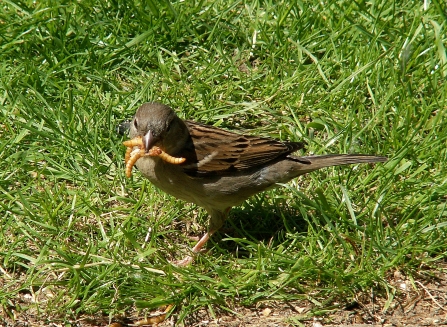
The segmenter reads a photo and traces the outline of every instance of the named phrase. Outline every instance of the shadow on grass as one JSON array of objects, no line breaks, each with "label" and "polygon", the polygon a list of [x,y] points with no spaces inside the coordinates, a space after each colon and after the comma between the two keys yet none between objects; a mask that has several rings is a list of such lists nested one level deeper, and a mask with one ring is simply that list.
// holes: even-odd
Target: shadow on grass
[{"label": "shadow on grass", "polygon": [[230,212],[229,217],[222,228],[213,236],[212,241],[217,244],[222,250],[234,253],[238,252],[238,256],[245,256],[245,252],[238,240],[244,239],[251,243],[263,243],[264,246],[273,248],[284,242],[286,234],[307,233],[308,229],[308,222],[302,216],[299,210],[287,205],[281,201],[276,203],[272,203],[263,196],[258,196],[255,202],[245,203],[243,207],[235,207]]}]

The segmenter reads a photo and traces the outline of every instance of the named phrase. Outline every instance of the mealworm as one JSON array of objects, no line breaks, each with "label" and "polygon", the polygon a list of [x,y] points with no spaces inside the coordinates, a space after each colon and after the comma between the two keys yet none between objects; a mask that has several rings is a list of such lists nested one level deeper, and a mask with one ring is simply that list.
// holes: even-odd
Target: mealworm
[{"label": "mealworm", "polygon": [[[123,142],[123,145],[127,147],[125,155],[125,171],[126,177],[130,178],[132,170],[133,167],[135,163],[140,157],[144,155],[144,151],[140,151],[143,146],[142,138],[140,137],[135,137],[135,138]],[[133,147],[137,146],[140,147],[139,148],[135,150],[134,149],[135,153],[133,153]]]},{"label": "mealworm", "polygon": [[181,157],[174,157],[168,154],[158,147],[155,146],[151,148],[148,154],[150,156],[158,156],[163,160],[166,162],[173,164],[180,164],[184,162],[185,162],[186,159]]},{"label": "mealworm", "polygon": [[174,157],[168,154],[158,147],[157,146],[153,146],[155,147],[152,147],[147,155],[152,156],[159,156],[160,158],[166,162],[173,164],[180,164],[184,162],[185,162],[186,159],[181,157]]},{"label": "mealworm", "polygon": [[147,154],[147,155],[152,156],[158,156],[162,154],[163,152],[159,147],[155,146],[151,148]]},{"label": "mealworm", "polygon": [[159,157],[166,162],[173,164],[180,164],[186,161],[186,158],[180,157],[174,157],[170,155],[163,151],[159,154]]},{"label": "mealworm", "polygon": [[133,147],[129,147],[126,149],[125,158],[125,164],[127,165],[128,162],[131,156],[132,148]]},{"label": "mealworm", "polygon": [[130,140],[124,141],[123,144],[124,146],[128,147],[141,146],[139,147],[143,146],[142,138],[140,137],[136,137]]},{"label": "mealworm", "polygon": [[[133,166],[135,165],[136,161],[144,155],[144,150],[137,149],[135,153],[133,155],[133,150],[130,154],[129,157],[130,157],[126,163],[125,173],[127,178],[130,178]],[[127,155],[127,150],[126,153]]]},{"label": "mealworm", "polygon": [[[150,149],[148,153],[144,152],[142,138],[140,137],[135,137],[135,138],[122,142],[127,147],[125,155],[125,171],[126,177],[130,178],[132,171],[132,169],[138,159],[144,156],[159,156],[163,160],[168,163],[175,164],[180,164],[186,161],[186,158],[178,157],[174,157],[168,154],[158,147],[154,146]],[[136,146],[140,147],[134,150],[132,149]]]}]

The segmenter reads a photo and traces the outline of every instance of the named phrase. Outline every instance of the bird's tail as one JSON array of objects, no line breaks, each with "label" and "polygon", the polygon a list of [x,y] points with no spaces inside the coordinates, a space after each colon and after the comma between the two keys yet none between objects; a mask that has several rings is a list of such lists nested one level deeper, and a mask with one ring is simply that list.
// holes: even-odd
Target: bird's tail
[{"label": "bird's tail", "polygon": [[321,168],[333,166],[345,165],[361,163],[367,163],[386,162],[388,157],[380,156],[357,154],[328,154],[326,155],[322,155],[299,157],[289,157],[290,159],[295,160],[301,163],[303,168],[306,172],[310,172]]}]

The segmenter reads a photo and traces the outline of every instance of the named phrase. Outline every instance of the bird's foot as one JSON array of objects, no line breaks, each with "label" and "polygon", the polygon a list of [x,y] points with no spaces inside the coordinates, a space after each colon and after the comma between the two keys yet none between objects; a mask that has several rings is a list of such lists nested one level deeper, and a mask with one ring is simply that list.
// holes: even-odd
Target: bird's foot
[{"label": "bird's foot", "polygon": [[194,257],[192,256],[186,256],[186,257],[180,260],[176,260],[171,263],[174,265],[180,267],[186,267],[193,263],[194,259]]},{"label": "bird's foot", "polygon": [[202,249],[209,239],[210,237],[214,232],[215,231],[210,231],[205,234],[198,242],[193,248],[192,251],[193,255],[191,256],[187,256],[183,259],[181,260],[177,260],[173,262],[172,263],[177,266],[181,267],[185,267],[190,265],[194,260],[194,256],[199,253],[202,252]]}]

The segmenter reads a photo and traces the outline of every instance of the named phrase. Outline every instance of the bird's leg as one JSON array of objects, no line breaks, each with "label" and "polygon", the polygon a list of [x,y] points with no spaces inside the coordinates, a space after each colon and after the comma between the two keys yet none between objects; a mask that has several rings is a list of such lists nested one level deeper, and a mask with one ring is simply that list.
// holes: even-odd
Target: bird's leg
[{"label": "bird's leg", "polygon": [[194,260],[194,256],[200,252],[202,251],[203,246],[204,246],[215,231],[210,230],[205,234],[191,250],[192,251],[192,255],[187,256],[181,260],[174,261],[173,264],[180,267],[185,267],[191,265]]},{"label": "bird's leg", "polygon": [[187,256],[181,260],[173,262],[177,266],[184,267],[190,265],[194,260],[194,256],[202,251],[202,249],[207,242],[214,233],[221,228],[225,221],[231,208],[231,206],[223,211],[213,210],[207,210],[210,215],[210,220],[208,232],[204,235],[192,249],[192,255]]},{"label": "bird's leg", "polygon": [[201,252],[203,247],[214,233],[216,231],[209,231],[200,239],[192,249],[193,254],[196,254]]}]

